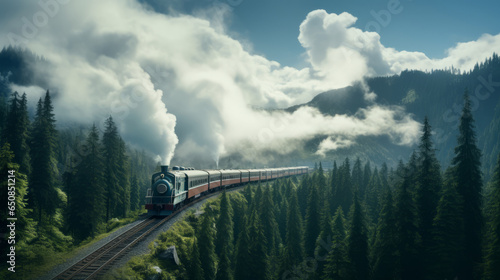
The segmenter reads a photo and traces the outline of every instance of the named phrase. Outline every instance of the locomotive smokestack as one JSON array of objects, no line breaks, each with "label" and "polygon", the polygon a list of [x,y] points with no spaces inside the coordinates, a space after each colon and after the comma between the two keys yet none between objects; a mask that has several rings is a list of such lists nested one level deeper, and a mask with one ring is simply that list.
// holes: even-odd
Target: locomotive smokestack
[{"label": "locomotive smokestack", "polygon": [[166,174],[168,171],[168,165],[162,165],[161,168],[161,172]]}]

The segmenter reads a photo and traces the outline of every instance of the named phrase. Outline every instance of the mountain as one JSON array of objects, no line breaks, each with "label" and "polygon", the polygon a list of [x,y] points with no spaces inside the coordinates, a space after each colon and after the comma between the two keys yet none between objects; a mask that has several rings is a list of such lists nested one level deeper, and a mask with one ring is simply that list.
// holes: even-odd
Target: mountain
[{"label": "mountain", "polygon": [[[500,149],[500,60],[497,54],[493,54],[491,58],[475,66],[471,71],[461,73],[457,69],[437,70],[426,72],[411,70],[404,71],[400,74],[391,76],[368,78],[364,81],[370,91],[377,95],[376,103],[384,105],[396,105],[404,107],[407,112],[414,115],[415,120],[422,122],[427,115],[434,130],[434,141],[437,152],[438,159],[444,167],[448,166],[453,157],[458,133],[458,123],[463,105],[463,95],[467,88],[473,103],[473,111],[479,143],[483,153],[483,167],[485,179],[490,178],[495,161]],[[359,109],[370,105],[363,99],[365,88],[360,83],[345,88],[328,91],[317,95],[308,103],[291,107],[285,111],[294,111],[302,106],[313,106],[323,113],[331,115],[342,114],[352,115]],[[341,159],[346,154],[372,160],[376,163],[383,161],[394,163],[401,158],[406,160],[415,147],[403,147],[395,145],[383,137],[372,137],[368,139],[359,139],[358,145],[347,149],[335,151],[327,154],[327,158]],[[316,139],[307,144],[312,149],[321,139]]]}]

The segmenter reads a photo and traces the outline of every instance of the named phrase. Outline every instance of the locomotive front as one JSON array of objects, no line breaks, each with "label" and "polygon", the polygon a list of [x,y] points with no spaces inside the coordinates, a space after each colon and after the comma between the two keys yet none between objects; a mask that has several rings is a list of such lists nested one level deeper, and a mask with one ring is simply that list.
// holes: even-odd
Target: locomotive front
[{"label": "locomotive front", "polygon": [[174,209],[174,203],[175,187],[175,177],[172,173],[168,172],[168,166],[162,166],[161,171],[152,175],[151,187],[148,191],[146,198],[146,203],[145,207],[148,211],[148,216],[163,216],[171,214]]}]

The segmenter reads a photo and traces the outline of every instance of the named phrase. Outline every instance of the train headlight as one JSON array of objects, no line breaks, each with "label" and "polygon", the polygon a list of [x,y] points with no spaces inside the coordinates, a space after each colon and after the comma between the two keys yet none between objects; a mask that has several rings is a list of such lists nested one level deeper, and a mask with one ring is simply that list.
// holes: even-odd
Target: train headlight
[{"label": "train headlight", "polygon": [[158,193],[161,194],[163,194],[167,192],[168,188],[169,187],[165,184],[158,184],[156,188]]}]

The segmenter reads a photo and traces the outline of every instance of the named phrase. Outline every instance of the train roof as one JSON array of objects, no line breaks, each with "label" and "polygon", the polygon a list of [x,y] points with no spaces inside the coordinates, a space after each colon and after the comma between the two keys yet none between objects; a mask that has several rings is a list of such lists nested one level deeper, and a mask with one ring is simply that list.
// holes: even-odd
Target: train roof
[{"label": "train roof", "polygon": [[208,174],[208,172],[207,171],[199,170],[173,170],[169,172],[177,176],[180,175],[180,176],[184,175],[189,177],[198,176],[207,176]]}]

